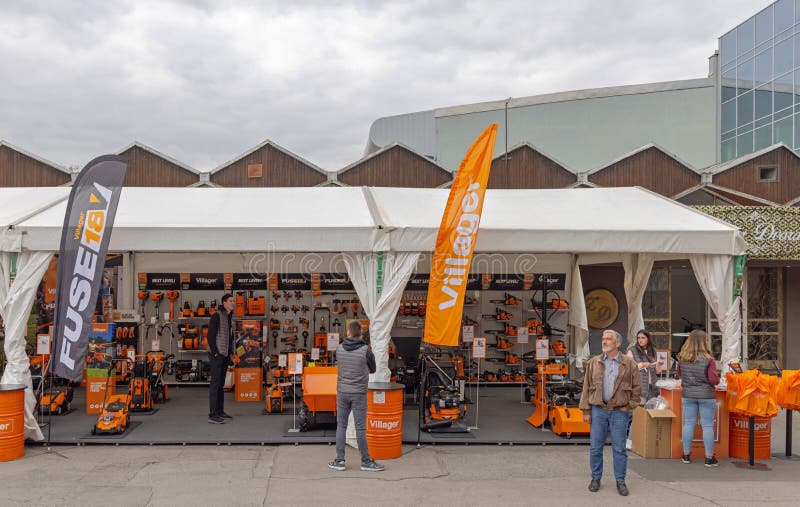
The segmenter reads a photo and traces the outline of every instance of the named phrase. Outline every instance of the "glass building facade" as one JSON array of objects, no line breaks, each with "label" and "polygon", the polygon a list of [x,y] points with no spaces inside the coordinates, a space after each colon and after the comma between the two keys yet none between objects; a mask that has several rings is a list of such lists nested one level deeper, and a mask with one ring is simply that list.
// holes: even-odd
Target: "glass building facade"
[{"label": "glass building facade", "polygon": [[800,0],[778,0],[721,37],[719,41],[720,111],[720,157],[723,162],[781,142],[800,153]]}]

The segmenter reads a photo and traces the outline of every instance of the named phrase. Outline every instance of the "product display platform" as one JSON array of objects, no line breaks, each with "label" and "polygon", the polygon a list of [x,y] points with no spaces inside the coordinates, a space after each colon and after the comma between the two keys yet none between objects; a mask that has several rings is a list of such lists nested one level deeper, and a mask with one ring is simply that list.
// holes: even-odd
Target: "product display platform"
[{"label": "product display platform", "polygon": [[[90,432],[97,419],[96,414],[86,414],[84,408],[84,389],[76,388],[72,412],[63,416],[51,416],[51,427],[42,427],[46,438],[49,430],[51,444],[95,444],[128,445],[157,444],[221,444],[335,444],[335,426],[321,426],[306,432],[289,431],[300,423],[293,422],[292,399],[286,400],[283,414],[263,414],[264,402],[241,403],[233,402],[233,393],[226,393],[225,410],[234,417],[220,425],[207,423],[208,399],[206,387],[171,387],[169,401],[158,405],[155,414],[131,413],[131,428],[118,437],[92,436]],[[547,429],[535,428],[525,421],[532,411],[532,404],[520,403],[521,391],[518,387],[496,387],[492,389],[480,389],[477,401],[475,388],[467,392],[472,402],[469,406],[466,420],[468,426],[479,426],[468,433],[434,433],[420,432],[419,438],[422,443],[460,444],[589,444],[588,436],[574,436],[570,439],[555,435]],[[403,443],[416,444],[418,437],[418,410],[416,406],[406,406],[403,412]],[[475,418],[476,406],[478,410],[477,425]]]}]

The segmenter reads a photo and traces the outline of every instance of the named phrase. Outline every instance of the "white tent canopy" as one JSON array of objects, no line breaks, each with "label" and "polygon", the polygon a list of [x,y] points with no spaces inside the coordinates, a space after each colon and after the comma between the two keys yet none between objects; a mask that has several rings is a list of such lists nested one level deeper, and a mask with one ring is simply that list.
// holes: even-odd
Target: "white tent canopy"
[{"label": "white tent canopy", "polygon": [[[132,188],[123,189],[110,246],[111,251],[238,252],[297,252],[432,251],[449,189],[321,187],[295,188]],[[734,255],[745,252],[745,242],[736,228],[642,188],[573,189],[487,190],[476,252],[713,254]],[[62,200],[15,226],[23,235],[22,249],[57,251],[66,207],[66,188],[35,188],[31,189],[0,189],[0,202],[29,210],[56,197]],[[25,193],[31,198],[19,201]]]},{"label": "white tent canopy", "polygon": [[[389,342],[388,332],[399,303],[398,289],[403,287],[420,253],[432,252],[449,189],[321,187],[297,188],[123,188],[109,248],[113,252],[168,252],[172,255],[210,253],[337,253],[348,257],[347,268],[356,286],[359,298],[373,309],[371,332],[373,347],[382,352]],[[487,190],[475,252],[502,254],[526,253],[557,254],[570,259],[570,323],[574,329],[576,352],[585,344],[588,328],[583,298],[572,294],[582,294],[579,265],[603,262],[623,262],[630,323],[641,321],[641,299],[654,260],[681,258],[691,260],[703,292],[723,326],[723,363],[739,355],[738,299],[732,302],[732,257],[744,253],[747,245],[737,228],[644,189],[635,188]],[[22,252],[20,258],[29,266],[26,280],[33,283],[47,257],[58,250],[66,207],[67,188],[28,188],[24,189],[0,189],[2,231],[0,251],[7,274],[11,252]],[[378,264],[370,252],[384,252],[386,266],[398,267],[384,276],[384,291],[392,292],[381,298],[373,282]],[[29,302],[15,293],[31,287],[8,286],[5,301],[14,301],[22,311]],[[13,344],[22,343],[21,326]],[[389,370],[378,367],[383,376]]]},{"label": "white tent canopy", "polygon": [[[110,251],[248,252],[263,252],[372,251],[378,232],[361,188],[155,188],[131,187],[123,189],[110,242]],[[24,231],[23,249],[56,251],[59,247],[61,230],[66,210],[66,202],[62,202],[24,222],[19,228]],[[40,189],[30,189],[34,193]]]},{"label": "white tent canopy", "polygon": [[[487,190],[475,252],[482,252],[651,253],[695,253],[732,255],[744,252],[744,239],[732,226],[652,192],[637,187],[625,188],[502,190]],[[380,218],[389,235],[389,251],[429,251],[433,248],[448,194],[446,189],[372,188]]]}]

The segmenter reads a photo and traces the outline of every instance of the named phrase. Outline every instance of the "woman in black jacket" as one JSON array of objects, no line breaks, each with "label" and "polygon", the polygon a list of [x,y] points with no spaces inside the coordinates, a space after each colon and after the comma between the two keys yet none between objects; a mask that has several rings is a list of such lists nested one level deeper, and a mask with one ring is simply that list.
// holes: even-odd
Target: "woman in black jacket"
[{"label": "woman in black jacket", "polygon": [[656,370],[657,357],[656,350],[652,342],[650,333],[644,329],[637,331],[636,342],[631,345],[628,350],[627,355],[632,358],[636,362],[640,372],[642,389],[641,394],[641,400],[642,406],[648,399],[658,396],[659,392],[655,384],[657,379]]}]

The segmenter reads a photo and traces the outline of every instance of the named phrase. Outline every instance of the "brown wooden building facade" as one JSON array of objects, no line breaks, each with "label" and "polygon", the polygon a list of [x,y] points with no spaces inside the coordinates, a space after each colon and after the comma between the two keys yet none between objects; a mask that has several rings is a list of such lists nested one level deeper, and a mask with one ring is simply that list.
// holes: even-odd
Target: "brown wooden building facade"
[{"label": "brown wooden building facade", "polygon": [[297,155],[292,153],[269,140],[262,143],[231,160],[212,170],[209,175],[209,181],[213,186],[232,187],[305,187],[322,185],[328,181],[328,175],[324,170]]},{"label": "brown wooden building facade", "polygon": [[509,150],[507,155],[503,154],[495,158],[492,162],[492,167],[487,188],[505,189],[564,188],[574,185],[577,181],[577,176],[568,170],[564,165],[539,151],[533,146],[526,143],[515,147]]},{"label": "brown wooden building facade", "polygon": [[656,145],[649,145],[639,149],[589,173],[587,178],[590,183],[604,187],[616,187],[639,186],[669,197],[696,186],[700,183],[700,175],[678,159],[670,155]]},{"label": "brown wooden building facade", "polygon": [[451,183],[452,179],[451,173],[428,158],[415,152],[403,145],[397,143],[388,146],[338,171],[335,176],[335,181],[348,186],[403,187],[412,188],[435,188],[445,186]]},{"label": "brown wooden building facade", "polygon": [[196,185],[200,182],[200,172],[193,168],[138,142],[134,142],[117,153],[128,160],[128,166],[123,186],[130,187],[184,187]]},{"label": "brown wooden building facade", "polygon": [[25,187],[58,186],[71,184],[72,178],[71,170],[46,160],[4,141],[0,141],[0,187]]}]

